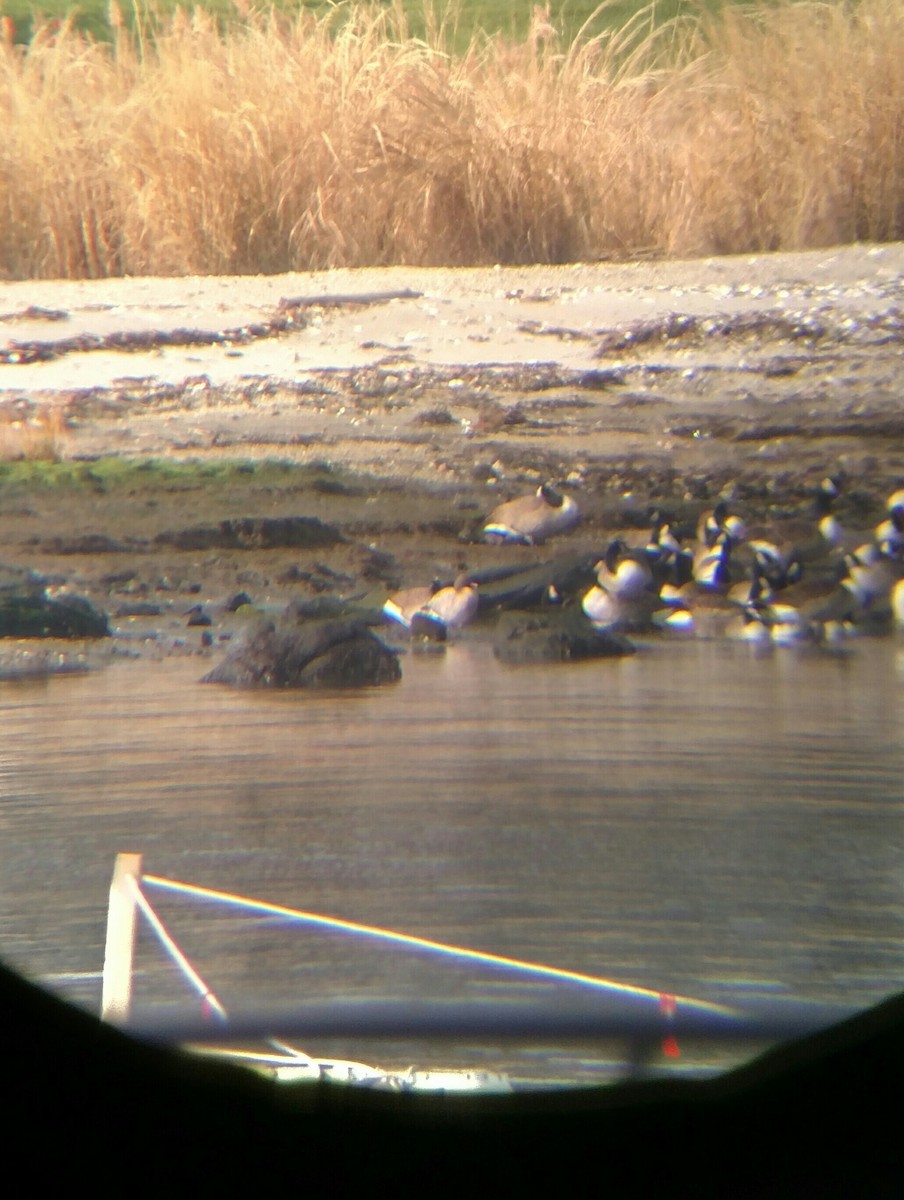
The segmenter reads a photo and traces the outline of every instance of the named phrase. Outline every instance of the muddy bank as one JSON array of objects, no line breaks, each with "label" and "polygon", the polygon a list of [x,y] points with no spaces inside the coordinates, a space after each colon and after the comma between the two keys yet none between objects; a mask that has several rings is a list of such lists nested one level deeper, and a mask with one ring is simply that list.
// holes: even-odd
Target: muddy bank
[{"label": "muddy bank", "polygon": [[[838,515],[858,527],[879,519],[886,494],[903,481],[904,247],[857,247],[805,255],[496,271],[341,272],[260,280],[146,280],[0,285],[0,427],[8,455],[33,431],[50,430],[60,463],[10,462],[0,472],[0,561],[41,571],[101,604],[123,636],[201,649],[200,632],[187,626],[186,610],[200,602],[222,613],[236,592],[268,607],[298,596],[369,593],[559,551],[598,550],[615,530],[644,530],[653,509],[665,507],[690,529],[701,507],[721,494],[751,518],[796,512],[820,476],[843,469],[846,480]],[[536,486],[544,478],[561,483],[583,511],[578,529],[549,548],[485,546],[478,538],[482,518],[500,500]],[[331,532],[310,542],[299,534],[304,522]]]}]

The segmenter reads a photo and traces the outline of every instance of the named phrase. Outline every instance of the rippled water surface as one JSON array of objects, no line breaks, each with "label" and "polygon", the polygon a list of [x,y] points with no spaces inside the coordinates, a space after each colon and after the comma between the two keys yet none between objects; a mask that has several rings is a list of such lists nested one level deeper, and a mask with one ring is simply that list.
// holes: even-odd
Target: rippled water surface
[{"label": "rippled water surface", "polygon": [[[439,655],[406,655],[400,685],[343,695],[240,692],[197,684],[207,665],[197,659],[119,663],[93,675],[0,685],[0,955],[31,976],[100,970],[109,881],[117,851],[140,852],[147,872],[472,948],[709,1000],[773,994],[864,1006],[900,989],[904,976],[904,710],[904,643],[864,639],[842,656],[781,651],[755,658],[749,647],[704,642],[650,643],[629,659],[547,668],[501,666],[482,642],[464,642]],[[228,1008],[341,998],[505,996],[517,983],[509,975],[402,951],[154,898],[171,931]],[[136,1002],[151,1006],[186,994],[146,933],[138,947]],[[82,1001],[97,1003],[96,979]]]}]

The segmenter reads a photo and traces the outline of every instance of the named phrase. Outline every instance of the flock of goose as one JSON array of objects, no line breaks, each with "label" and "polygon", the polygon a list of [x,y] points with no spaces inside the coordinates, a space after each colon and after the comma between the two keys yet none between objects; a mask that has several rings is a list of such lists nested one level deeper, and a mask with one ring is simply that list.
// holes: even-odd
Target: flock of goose
[{"label": "flock of goose", "polygon": [[[533,595],[543,605],[574,613],[593,631],[609,634],[667,630],[708,635],[715,632],[761,644],[790,645],[811,642],[834,644],[854,633],[904,627],[904,489],[894,491],[887,499],[884,519],[872,529],[846,529],[833,511],[842,484],[839,477],[827,477],[817,486],[810,514],[759,526],[746,521],[723,501],[700,516],[694,536],[683,536],[666,513],[656,514],[648,539],[634,545],[620,537],[610,541],[602,558],[589,557],[582,573],[573,556],[550,563],[547,579],[535,568],[507,568],[463,574],[447,587],[436,581],[426,587],[408,589],[389,597],[383,608],[384,617],[414,635],[441,640],[473,619],[485,602],[498,607],[500,597]],[[573,529],[581,518],[576,501],[545,483],[536,492],[502,503],[489,514],[482,531],[486,542],[537,545]],[[519,590],[519,580],[530,576],[534,591]]]}]

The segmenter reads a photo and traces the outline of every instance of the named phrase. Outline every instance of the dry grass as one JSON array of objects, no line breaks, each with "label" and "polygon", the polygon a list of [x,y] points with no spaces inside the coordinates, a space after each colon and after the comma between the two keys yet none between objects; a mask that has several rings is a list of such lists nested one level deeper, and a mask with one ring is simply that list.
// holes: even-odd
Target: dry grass
[{"label": "dry grass", "polygon": [[40,461],[59,462],[65,459],[68,434],[66,415],[59,405],[47,404],[30,413],[17,413],[14,409],[0,414],[0,461]]},{"label": "dry grass", "polygon": [[424,42],[409,36],[402,11],[339,7],[325,17],[254,15],[223,33],[200,9],[130,34],[120,25],[112,46],[92,43],[69,27],[40,30],[28,49],[0,44],[0,273],[10,277],[85,277],[127,274],[245,273],[362,265],[563,262],[652,250],[675,255],[792,248],[904,236],[904,9],[897,0],[731,8],[649,32],[643,14],[618,37],[581,38],[563,47],[545,9],[538,8],[526,40],[475,37],[466,53],[451,54],[448,30],[435,20]]}]

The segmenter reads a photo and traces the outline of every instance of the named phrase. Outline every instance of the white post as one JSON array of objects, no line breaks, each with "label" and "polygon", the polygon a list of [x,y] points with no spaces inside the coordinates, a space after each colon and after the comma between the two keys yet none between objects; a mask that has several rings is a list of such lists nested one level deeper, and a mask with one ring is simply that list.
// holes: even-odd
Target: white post
[{"label": "white post", "polygon": [[135,899],[135,887],[140,883],[142,868],[141,854],[119,853],[116,859],[109,897],[101,1007],[101,1020],[123,1025],[129,1017],[131,999],[132,967],[137,910]]}]

